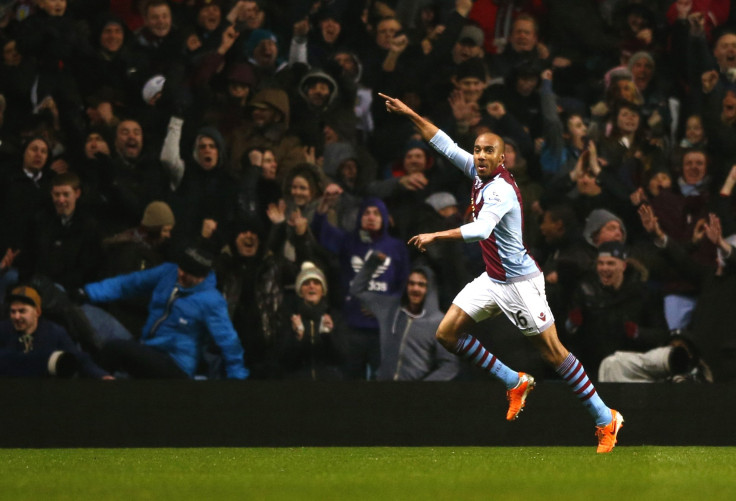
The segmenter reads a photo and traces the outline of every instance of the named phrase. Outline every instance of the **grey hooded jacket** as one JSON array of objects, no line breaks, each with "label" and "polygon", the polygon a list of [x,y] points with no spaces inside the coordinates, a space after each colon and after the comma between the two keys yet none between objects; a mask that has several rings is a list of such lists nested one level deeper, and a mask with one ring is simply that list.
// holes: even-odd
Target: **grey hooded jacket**
[{"label": "grey hooded jacket", "polygon": [[441,381],[451,380],[459,374],[460,366],[458,358],[443,348],[435,338],[435,333],[443,317],[439,306],[434,274],[429,268],[423,267],[419,268],[428,278],[428,288],[422,312],[417,315],[411,313],[403,305],[404,296],[379,294],[368,290],[372,275],[382,263],[377,254],[373,253],[351,283],[350,294],[360,299],[364,307],[371,311],[378,319],[380,331],[381,362],[377,374],[377,380],[406,381],[410,380]]}]

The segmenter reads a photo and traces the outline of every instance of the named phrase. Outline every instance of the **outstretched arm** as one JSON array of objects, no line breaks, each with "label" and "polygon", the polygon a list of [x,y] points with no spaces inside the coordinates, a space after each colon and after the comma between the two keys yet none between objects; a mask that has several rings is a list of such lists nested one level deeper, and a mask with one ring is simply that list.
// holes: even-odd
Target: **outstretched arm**
[{"label": "outstretched arm", "polygon": [[393,98],[379,92],[378,95],[382,98],[386,99],[386,108],[389,113],[394,113],[408,117],[417,128],[425,141],[429,141],[439,130],[439,128],[423,117],[422,117],[399,99]]}]

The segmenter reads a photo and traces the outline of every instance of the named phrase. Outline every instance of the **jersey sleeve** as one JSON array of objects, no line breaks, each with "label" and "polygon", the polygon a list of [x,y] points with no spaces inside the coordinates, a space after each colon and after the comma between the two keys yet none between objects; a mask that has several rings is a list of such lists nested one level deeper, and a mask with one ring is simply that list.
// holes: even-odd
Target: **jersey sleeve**
[{"label": "jersey sleeve", "polygon": [[478,219],[484,219],[488,216],[497,222],[501,220],[507,212],[513,208],[517,200],[516,194],[511,186],[507,183],[502,181],[498,182],[495,181],[490,183],[482,190],[483,204]]},{"label": "jersey sleeve", "polygon": [[476,171],[474,165],[473,155],[462,149],[444,132],[440,130],[429,141],[430,146],[448,159],[451,163],[457,167],[468,177],[472,179],[476,177]]}]

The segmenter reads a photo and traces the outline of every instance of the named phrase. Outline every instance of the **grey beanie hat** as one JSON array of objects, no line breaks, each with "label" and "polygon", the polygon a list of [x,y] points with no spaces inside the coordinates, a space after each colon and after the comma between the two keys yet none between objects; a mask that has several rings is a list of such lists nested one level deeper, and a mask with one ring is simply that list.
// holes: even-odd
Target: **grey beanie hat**
[{"label": "grey beanie hat", "polygon": [[336,143],[331,143],[325,146],[323,157],[323,172],[329,176],[334,177],[337,175],[340,165],[345,161],[349,159],[357,159],[357,154],[356,150],[350,142],[338,142]]},{"label": "grey beanie hat", "polygon": [[657,66],[653,57],[649,52],[645,51],[640,51],[635,53],[629,58],[628,65],[628,69],[631,70],[636,62],[638,60],[642,58],[646,59],[653,67]]},{"label": "grey beanie hat", "polygon": [[586,241],[590,244],[594,246],[593,235],[601,229],[607,222],[614,220],[619,222],[625,241],[626,239],[626,228],[623,222],[619,217],[607,210],[603,209],[592,210],[586,219],[583,234]]},{"label": "grey beanie hat", "polygon": [[450,192],[438,192],[429,196],[425,201],[428,204],[434,208],[438,212],[443,209],[447,207],[459,205],[456,199]]}]

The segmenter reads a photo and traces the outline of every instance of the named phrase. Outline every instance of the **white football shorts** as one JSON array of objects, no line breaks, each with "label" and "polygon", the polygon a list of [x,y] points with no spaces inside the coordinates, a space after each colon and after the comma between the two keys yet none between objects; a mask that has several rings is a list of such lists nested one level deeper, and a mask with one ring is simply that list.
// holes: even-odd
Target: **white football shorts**
[{"label": "white football shorts", "polygon": [[544,277],[541,273],[533,278],[512,282],[504,283],[494,282],[485,272],[467,285],[457,294],[453,302],[477,322],[493,317],[503,312],[513,324],[519,328],[525,336],[532,336],[540,334],[554,323],[554,319],[546,299]]}]

